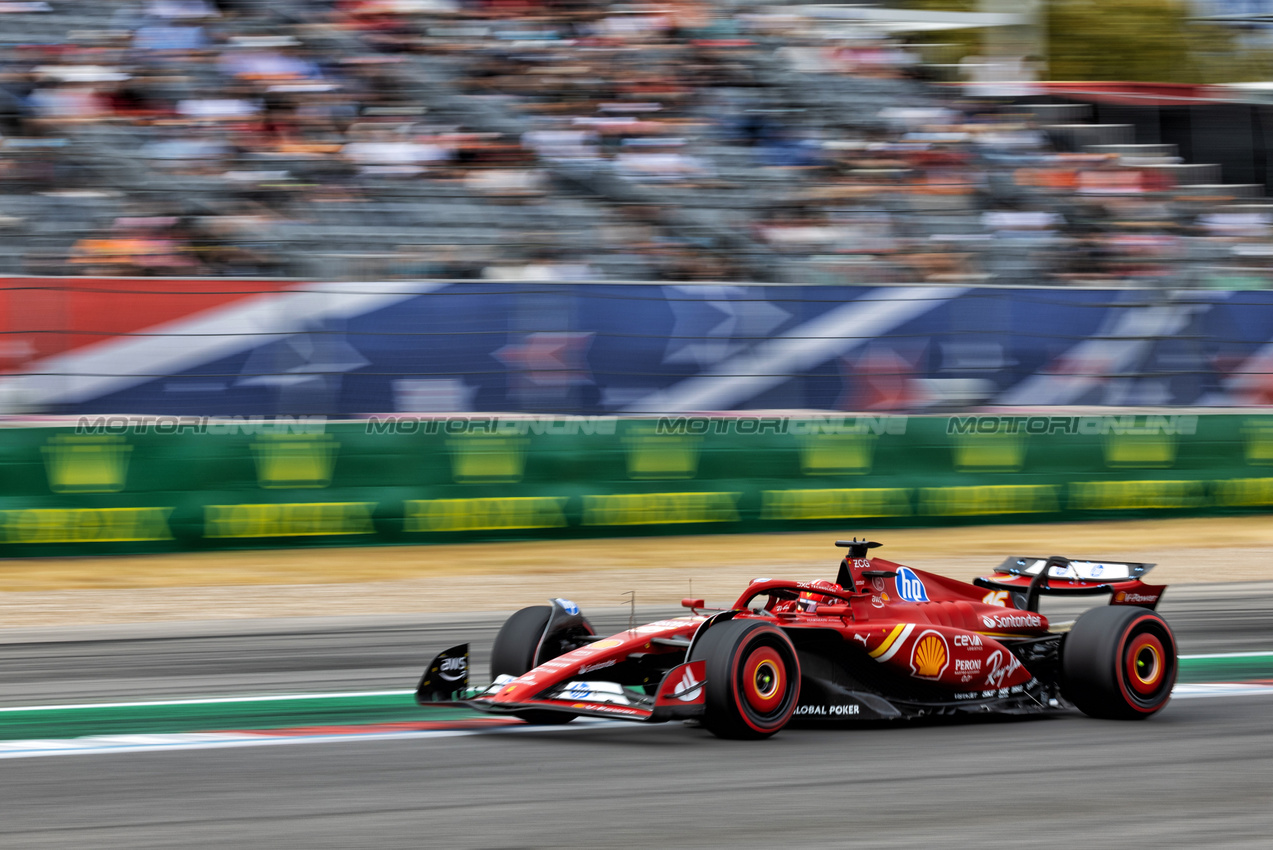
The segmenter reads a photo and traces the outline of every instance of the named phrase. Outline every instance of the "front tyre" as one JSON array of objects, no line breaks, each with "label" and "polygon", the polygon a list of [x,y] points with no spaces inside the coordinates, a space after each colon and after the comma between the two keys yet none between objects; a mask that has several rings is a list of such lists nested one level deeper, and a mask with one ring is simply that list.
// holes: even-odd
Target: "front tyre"
[{"label": "front tyre", "polygon": [[1113,606],[1090,610],[1081,615],[1065,639],[1062,650],[1063,694],[1088,716],[1109,719],[1143,719],[1161,710],[1168,702],[1177,674],[1177,658],[1174,638],[1166,622],[1154,612],[1139,608]]},{"label": "front tyre", "polygon": [[767,738],[780,730],[792,716],[799,698],[800,670],[796,651],[786,634],[771,624],[752,620],[729,620],[711,626],[696,643],[690,660],[706,660],[706,710],[702,724],[718,737],[741,739]]},{"label": "front tyre", "polygon": [[[534,606],[520,609],[507,619],[496,636],[492,649],[490,670],[492,680],[501,675],[521,676],[550,658],[545,657],[537,661],[536,654],[552,614],[552,606]],[[576,716],[561,712],[542,710],[526,710],[512,713],[517,717],[532,725],[558,725],[571,722]],[[547,640],[542,640],[546,647],[552,643]]]}]

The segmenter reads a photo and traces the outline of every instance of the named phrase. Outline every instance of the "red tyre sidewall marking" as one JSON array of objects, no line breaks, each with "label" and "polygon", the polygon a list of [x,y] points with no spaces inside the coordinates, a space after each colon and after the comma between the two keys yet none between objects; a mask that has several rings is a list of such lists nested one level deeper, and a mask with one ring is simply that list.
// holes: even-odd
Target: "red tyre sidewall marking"
[{"label": "red tyre sidewall marking", "polygon": [[[781,705],[786,690],[786,678],[785,663],[777,651],[768,646],[762,646],[753,650],[747,657],[742,666],[742,679],[745,698],[750,706],[760,714],[768,714]],[[771,671],[776,682],[767,697],[758,689],[756,678],[766,668]]]},{"label": "red tyre sidewall marking", "polygon": [[[782,727],[795,709],[796,700],[792,700],[788,710],[778,717],[773,718],[762,724],[756,722],[745,707],[746,697],[739,692],[740,673],[745,669],[744,665],[750,660],[757,650],[753,650],[744,657],[742,652],[735,653],[731,679],[731,688],[738,715],[749,727],[758,732],[765,733],[770,733]],[[781,695],[785,690],[785,677],[792,674],[787,669],[786,663],[782,661],[781,674],[784,678],[784,686],[775,692]],[[757,649],[769,649],[769,647],[758,647]],[[777,656],[781,662],[781,655]]]},{"label": "red tyre sidewall marking", "polygon": [[[1127,706],[1142,713],[1152,713],[1162,707],[1170,696],[1170,689],[1165,689],[1161,698],[1151,705],[1143,705],[1137,701],[1137,696],[1129,687],[1128,667],[1123,653],[1117,660],[1115,667],[1117,683]],[[1124,635],[1134,632],[1139,625],[1146,622],[1161,625],[1157,617],[1145,616],[1132,621],[1124,631]],[[1141,633],[1128,642],[1128,646],[1138,646],[1146,635]],[[1173,638],[1170,648],[1170,656],[1174,663],[1176,652]],[[1165,650],[1160,661],[1165,664],[1168,658]]]}]

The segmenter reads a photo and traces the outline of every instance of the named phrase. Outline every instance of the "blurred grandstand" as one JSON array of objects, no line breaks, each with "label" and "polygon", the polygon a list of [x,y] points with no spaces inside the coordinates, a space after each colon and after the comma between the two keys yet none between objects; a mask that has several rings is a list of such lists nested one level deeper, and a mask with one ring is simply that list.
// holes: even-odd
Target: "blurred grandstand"
[{"label": "blurred grandstand", "polygon": [[258,276],[332,280],[431,278],[519,281],[636,280],[802,283],[1108,284],[1171,287],[1265,288],[1273,278],[1270,213],[1260,184],[1222,186],[1217,167],[1183,162],[1171,145],[1136,145],[1128,126],[1092,125],[1085,106],[979,97],[986,92],[933,85],[933,74],[900,40],[775,7],[717,6],[686,0],[654,6],[575,2],[456,4],[448,0],[163,0],[0,2],[0,275]]}]

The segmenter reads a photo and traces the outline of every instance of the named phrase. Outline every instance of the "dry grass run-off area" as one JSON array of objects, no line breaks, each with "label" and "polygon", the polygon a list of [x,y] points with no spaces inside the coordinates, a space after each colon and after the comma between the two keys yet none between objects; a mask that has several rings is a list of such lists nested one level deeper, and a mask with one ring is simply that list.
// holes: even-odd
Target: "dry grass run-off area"
[{"label": "dry grass run-off area", "polygon": [[[420,546],[284,549],[82,558],[16,559],[0,562],[0,627],[259,617],[432,613],[511,609],[565,595],[586,607],[616,607],[633,590],[642,606],[675,605],[688,594],[719,603],[732,601],[750,579],[761,576],[833,579],[842,551],[834,548],[835,532],[680,536]],[[875,555],[965,580],[987,573],[1007,555],[1051,555],[1158,563],[1150,581],[1173,584],[1273,580],[1273,517],[1238,517],[866,531],[866,537],[886,544]]]}]

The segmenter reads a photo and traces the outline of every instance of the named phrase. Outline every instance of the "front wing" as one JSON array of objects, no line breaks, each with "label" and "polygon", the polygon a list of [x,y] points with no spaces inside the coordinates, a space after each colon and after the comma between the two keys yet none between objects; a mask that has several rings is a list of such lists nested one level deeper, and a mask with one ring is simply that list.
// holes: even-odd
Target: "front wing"
[{"label": "front wing", "polygon": [[544,711],[645,722],[662,722],[701,716],[705,710],[706,662],[699,660],[678,665],[667,672],[652,695],[612,682],[566,680],[550,685],[529,699],[512,700],[501,698],[517,679],[510,676],[500,676],[492,684],[471,688],[468,683],[468,644],[461,644],[439,653],[428,667],[416,690],[416,702],[424,707],[465,707],[491,714],[517,715],[529,711]]}]

